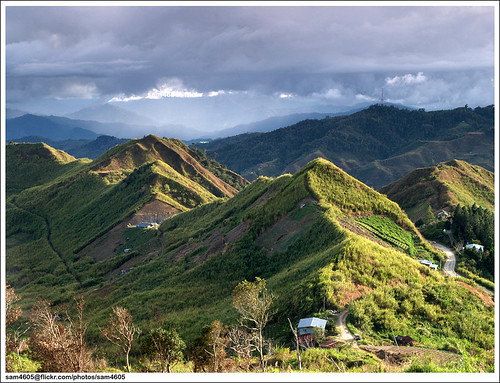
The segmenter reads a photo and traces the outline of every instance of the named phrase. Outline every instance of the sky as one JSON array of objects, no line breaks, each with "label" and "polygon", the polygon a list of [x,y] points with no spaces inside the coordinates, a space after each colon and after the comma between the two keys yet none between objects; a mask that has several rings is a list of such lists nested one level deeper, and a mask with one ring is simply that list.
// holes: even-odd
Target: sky
[{"label": "sky", "polygon": [[159,2],[149,6],[125,6],[118,2],[116,6],[98,6],[90,1],[84,6],[52,6],[10,5],[7,0],[5,7],[5,95],[7,107],[36,113],[64,115],[90,105],[109,103],[146,116],[162,124],[175,124],[204,131],[216,130],[273,116],[301,112],[333,112],[360,104],[380,102],[383,88],[385,101],[428,110],[447,109],[463,106],[487,106],[495,102],[495,11],[494,2],[444,2],[441,6],[421,5],[416,2],[404,2],[397,6],[354,6],[350,3],[301,3],[297,6],[278,1],[274,6],[242,6],[239,2],[227,7],[208,2],[206,6],[168,6]]}]

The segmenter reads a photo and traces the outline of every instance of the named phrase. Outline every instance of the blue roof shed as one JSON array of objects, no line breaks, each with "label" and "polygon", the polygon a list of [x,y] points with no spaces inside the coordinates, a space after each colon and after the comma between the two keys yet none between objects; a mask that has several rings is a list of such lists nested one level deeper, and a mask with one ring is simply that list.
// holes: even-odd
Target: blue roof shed
[{"label": "blue roof shed", "polygon": [[298,326],[298,329],[299,335],[313,334],[314,328],[319,328],[325,330],[326,326],[327,320],[314,317],[310,317],[312,318],[306,318],[300,319]]}]

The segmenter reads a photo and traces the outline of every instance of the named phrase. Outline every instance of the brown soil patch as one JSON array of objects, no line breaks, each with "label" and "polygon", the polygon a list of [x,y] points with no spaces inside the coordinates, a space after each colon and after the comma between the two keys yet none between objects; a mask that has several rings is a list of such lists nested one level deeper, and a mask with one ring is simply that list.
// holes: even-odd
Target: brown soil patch
[{"label": "brown soil patch", "polygon": [[312,204],[318,203],[313,198],[307,198],[300,201],[295,208],[275,222],[275,223],[264,231],[255,241],[266,250],[268,254],[278,251],[284,251],[297,239],[299,234],[306,232],[313,224],[320,211],[316,207],[313,212],[308,212],[300,219],[292,219],[294,213],[303,208],[306,209],[310,209]]},{"label": "brown soil patch", "polygon": [[160,223],[176,214],[180,213],[180,210],[177,209],[166,203],[156,199],[150,203],[146,204],[129,219],[128,218],[127,223],[134,226],[141,222],[155,222]]},{"label": "brown soil patch", "polygon": [[147,204],[136,213],[122,222],[115,226],[106,233],[92,242],[79,253],[80,256],[90,255],[96,263],[107,259],[112,258],[115,254],[118,247],[126,243],[123,235],[127,227],[130,225],[134,226],[140,222],[148,222],[155,221],[159,222],[180,212],[179,210],[159,200],[155,200]]},{"label": "brown soil patch", "polygon": [[374,290],[367,286],[351,283],[351,288],[342,290],[339,294],[339,299],[338,303],[339,307],[344,307],[351,302],[367,294]]},{"label": "brown soil patch", "polygon": [[483,300],[484,304],[488,306],[494,307],[495,304],[493,300],[489,294],[483,290],[469,285],[463,282],[459,281],[457,281],[458,284],[464,287]]},{"label": "brown soil patch", "polygon": [[360,348],[364,350],[375,354],[378,358],[389,361],[390,363],[401,364],[407,361],[411,357],[415,357],[420,358],[423,362],[427,357],[440,364],[444,364],[461,360],[461,355],[449,352],[435,350],[418,347],[398,346],[376,346],[360,345]]},{"label": "brown soil patch", "polygon": [[239,240],[246,232],[249,226],[249,222],[242,222],[234,228],[224,235],[222,228],[216,228],[208,238],[200,242],[188,242],[177,249],[174,257],[169,261],[173,264],[198,248],[206,246],[208,248],[188,261],[191,263],[200,264],[204,262],[212,256],[219,253],[223,253],[227,250],[228,246]]},{"label": "brown soil patch", "polygon": [[227,243],[234,243],[241,238],[245,234],[248,229],[250,223],[246,221],[241,223],[234,228],[226,234],[226,239]]}]

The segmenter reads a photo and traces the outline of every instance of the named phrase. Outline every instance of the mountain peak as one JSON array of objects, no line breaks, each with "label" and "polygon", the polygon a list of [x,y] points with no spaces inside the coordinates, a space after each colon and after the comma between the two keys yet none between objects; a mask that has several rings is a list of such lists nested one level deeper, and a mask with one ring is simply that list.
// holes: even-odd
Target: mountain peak
[{"label": "mountain peak", "polygon": [[66,117],[108,123],[122,123],[147,126],[148,125],[156,126],[159,123],[147,117],[146,117],[112,104],[107,103],[105,104],[94,105],[66,115]]}]

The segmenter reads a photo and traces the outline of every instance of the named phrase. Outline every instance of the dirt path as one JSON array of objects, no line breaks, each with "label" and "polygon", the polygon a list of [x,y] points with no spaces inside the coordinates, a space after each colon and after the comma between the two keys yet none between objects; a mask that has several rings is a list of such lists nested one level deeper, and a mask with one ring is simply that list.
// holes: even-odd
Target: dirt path
[{"label": "dirt path", "polygon": [[353,336],[350,332],[346,324],[346,319],[348,315],[349,311],[346,309],[338,314],[337,322],[336,325],[337,329],[339,332],[338,338],[343,341],[347,342],[352,343],[353,347],[358,348],[357,342],[355,340]]},{"label": "dirt path", "polygon": [[443,270],[446,274],[453,277],[457,277],[459,276],[455,271],[456,258],[453,250],[441,244],[433,243],[433,246],[442,251],[446,254],[447,258],[447,259],[444,265]]},{"label": "dirt path", "polygon": [[72,276],[78,283],[81,287],[81,281],[79,276],[73,272],[66,261],[64,257],[55,247],[51,239],[51,227],[48,219],[44,216],[32,211],[30,211],[18,205],[14,199],[12,202],[18,209],[25,211],[29,213],[37,216],[43,219],[45,223],[47,231],[47,241],[49,245],[52,250],[58,257],[65,267],[68,274]]}]

